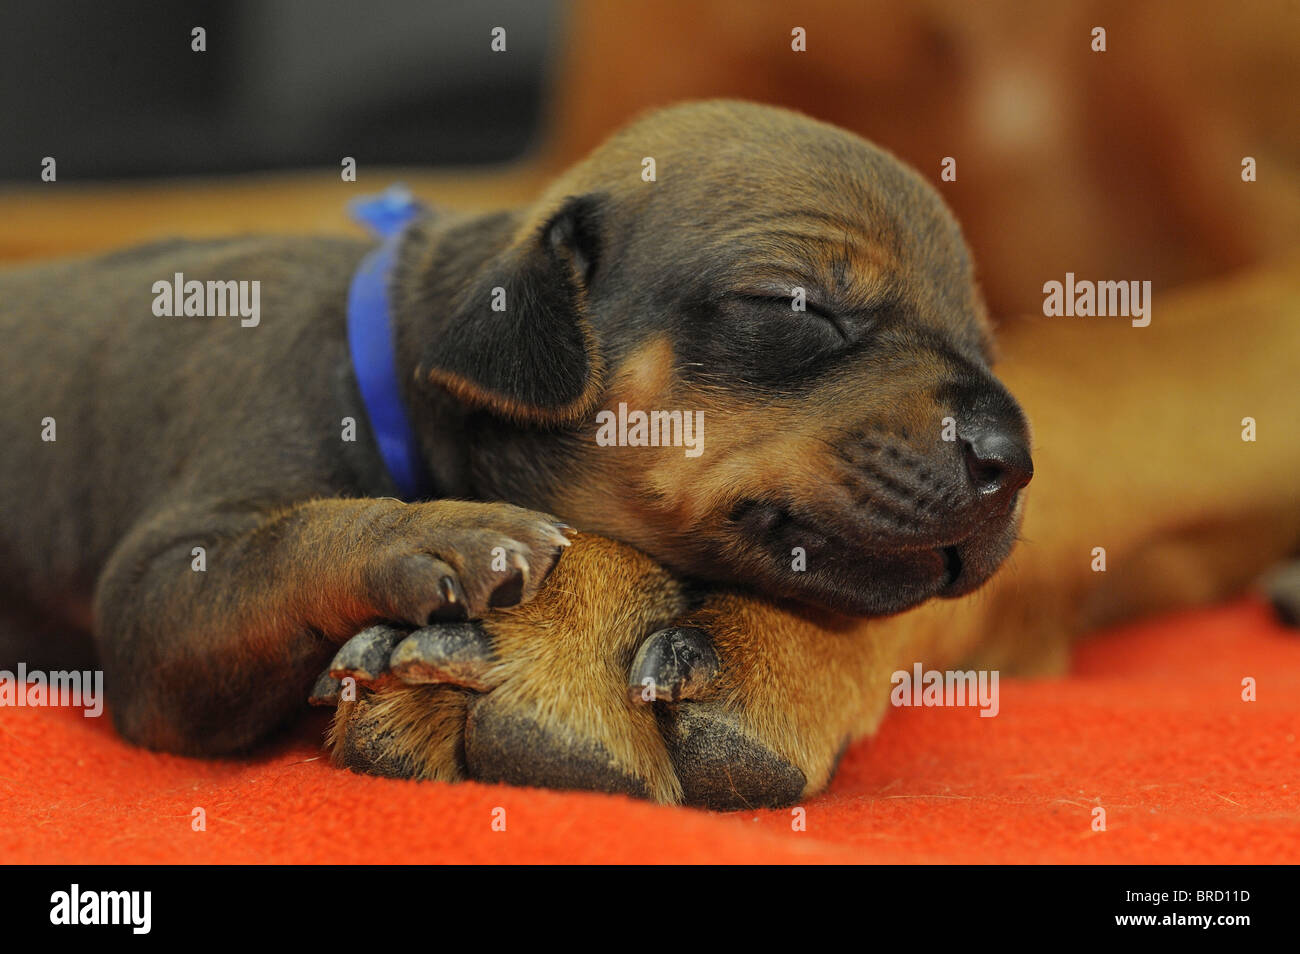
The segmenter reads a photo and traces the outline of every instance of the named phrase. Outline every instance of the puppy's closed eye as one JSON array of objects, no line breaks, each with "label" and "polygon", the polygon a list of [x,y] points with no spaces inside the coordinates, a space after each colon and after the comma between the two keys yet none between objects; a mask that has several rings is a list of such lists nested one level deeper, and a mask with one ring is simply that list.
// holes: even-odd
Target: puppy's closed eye
[{"label": "puppy's closed eye", "polygon": [[831,309],[814,300],[805,298],[802,303],[802,308],[795,308],[793,296],[781,296],[762,294],[742,294],[738,297],[759,308],[773,309],[778,316],[785,314],[797,319],[802,316],[818,323],[834,332],[841,344],[847,344],[852,340],[843,323]]},{"label": "puppy's closed eye", "polygon": [[853,343],[848,328],[832,310],[814,300],[805,299],[800,308],[795,307],[793,297],[759,293],[741,292],[734,295],[724,308],[733,325],[729,330],[745,339],[753,338],[764,342],[767,349],[802,363],[834,354]]}]

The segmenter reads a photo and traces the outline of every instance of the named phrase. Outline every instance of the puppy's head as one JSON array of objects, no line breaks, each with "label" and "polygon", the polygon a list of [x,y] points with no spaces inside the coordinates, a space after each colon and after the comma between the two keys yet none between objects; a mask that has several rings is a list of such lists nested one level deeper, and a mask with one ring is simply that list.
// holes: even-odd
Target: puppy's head
[{"label": "puppy's head", "polygon": [[1023,488],[1032,474],[1026,421],[1015,401],[990,371],[991,339],[960,230],[936,193],[896,159],[851,134],[783,110],[728,101],[679,106],[649,115],[622,131],[562,178],[531,210],[462,227],[484,233],[460,247],[448,232],[430,268],[456,273],[456,247],[476,248],[462,284],[440,294],[451,303],[418,370],[421,380],[470,411],[463,430],[473,446],[467,466],[476,492],[554,511],[577,525],[634,543],[675,571],[857,614],[892,614],[935,596],[957,596],[980,586],[1009,554],[1019,523]]}]

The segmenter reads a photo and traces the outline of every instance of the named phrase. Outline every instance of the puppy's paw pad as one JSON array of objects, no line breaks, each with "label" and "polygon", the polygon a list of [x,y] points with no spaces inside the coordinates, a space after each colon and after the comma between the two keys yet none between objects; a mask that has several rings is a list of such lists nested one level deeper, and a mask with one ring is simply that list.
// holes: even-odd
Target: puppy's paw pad
[{"label": "puppy's paw pad", "polygon": [[665,709],[661,718],[664,737],[681,783],[685,803],[721,811],[783,807],[796,803],[804,792],[807,782],[804,772],[771,750],[742,728],[734,717],[714,703],[687,703]]},{"label": "puppy's paw pad", "polygon": [[510,505],[442,501],[419,504],[401,504],[384,510],[367,529],[368,539],[376,541],[377,547],[366,564],[364,585],[379,616],[419,627],[432,622],[481,618],[493,609],[513,606],[531,599],[552,570],[570,541],[571,528],[548,515]]},{"label": "puppy's paw pad", "polygon": [[364,695],[355,702],[341,707],[335,717],[335,735],[331,756],[335,765],[356,772],[392,778],[409,778],[413,773],[413,767],[392,744],[392,734],[376,715],[369,697]]},{"label": "puppy's paw pad", "polygon": [[469,601],[470,617],[476,618],[493,609],[512,607],[531,600],[555,567],[570,542],[560,524],[533,512],[512,508],[505,516],[498,515],[494,523],[467,531],[456,557]]},{"label": "puppy's paw pad", "polygon": [[462,618],[477,619],[493,609],[511,607],[530,600],[552,571],[570,542],[566,532],[571,529],[546,515],[508,505],[495,505],[476,514],[463,525],[442,526],[431,530],[427,547],[443,561],[454,566]]}]

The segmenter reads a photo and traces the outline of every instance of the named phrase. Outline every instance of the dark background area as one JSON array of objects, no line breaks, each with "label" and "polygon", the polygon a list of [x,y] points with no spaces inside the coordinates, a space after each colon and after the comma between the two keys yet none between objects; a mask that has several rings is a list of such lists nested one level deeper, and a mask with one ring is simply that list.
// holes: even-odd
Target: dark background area
[{"label": "dark background area", "polygon": [[[0,88],[5,92],[0,140],[0,179],[38,181],[42,156],[56,157],[61,178],[78,179],[179,175],[335,165],[346,155],[366,164],[449,165],[507,160],[527,151],[537,134],[551,49],[558,40],[560,6],[556,0],[200,0],[183,3],[82,0],[29,2],[0,3]],[[490,50],[490,29],[498,24],[507,30],[507,52]],[[198,25],[207,29],[207,52],[191,51],[191,30]]]}]

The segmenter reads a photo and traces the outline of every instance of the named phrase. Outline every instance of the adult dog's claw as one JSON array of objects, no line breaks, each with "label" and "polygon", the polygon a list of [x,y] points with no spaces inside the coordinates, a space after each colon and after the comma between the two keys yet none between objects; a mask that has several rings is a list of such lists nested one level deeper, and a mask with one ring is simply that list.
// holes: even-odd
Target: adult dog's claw
[{"label": "adult dog's claw", "polygon": [[329,667],[328,675],[336,679],[351,677],[359,684],[372,688],[382,685],[388,676],[390,667],[389,660],[394,646],[406,636],[407,631],[386,625],[380,624],[365,629],[349,640],[339,649]]},{"label": "adult dog's claw", "polygon": [[629,698],[636,702],[675,702],[700,697],[720,673],[721,665],[710,638],[704,631],[693,627],[671,627],[652,634],[641,646],[632,664],[628,689]]},{"label": "adult dog's claw", "polygon": [[478,625],[473,623],[453,623],[425,627],[407,635],[392,652],[389,661],[392,674],[406,684],[452,684],[479,691],[487,691],[493,687],[488,675],[497,661],[488,637]]},{"label": "adult dog's claw", "polygon": [[334,707],[338,704],[342,688],[341,681],[331,676],[328,671],[321,673],[311,691],[308,700],[309,704],[317,706]]}]

